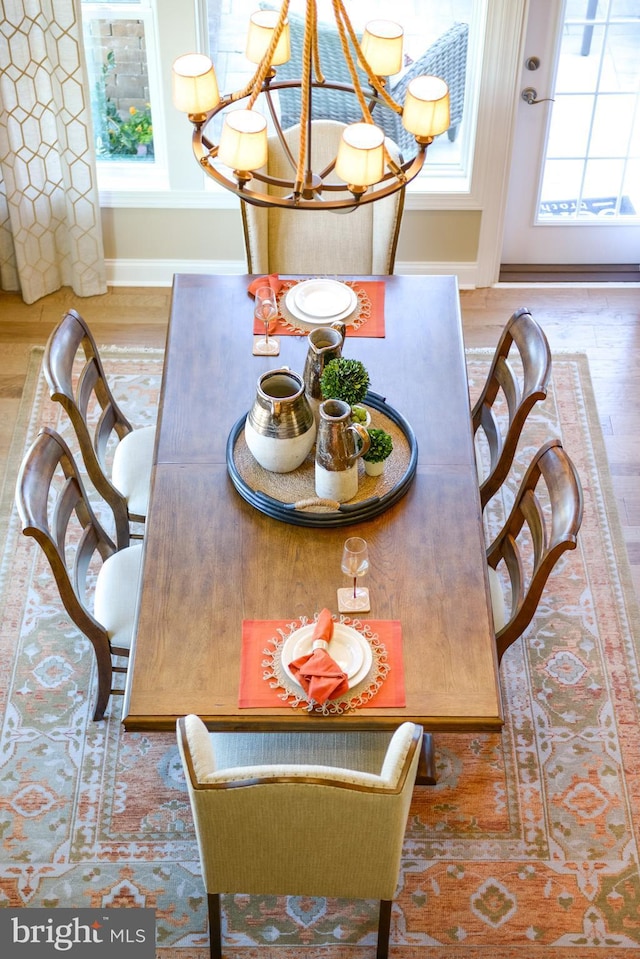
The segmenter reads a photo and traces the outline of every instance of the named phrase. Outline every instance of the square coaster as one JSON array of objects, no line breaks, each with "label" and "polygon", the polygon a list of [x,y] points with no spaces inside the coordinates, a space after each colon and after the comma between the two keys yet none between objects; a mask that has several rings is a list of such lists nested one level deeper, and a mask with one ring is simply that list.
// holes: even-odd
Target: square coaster
[{"label": "square coaster", "polygon": [[252,355],[258,355],[277,356],[280,352],[280,343],[278,339],[271,337],[270,336],[269,343],[274,345],[274,348],[268,353],[262,352],[257,345],[263,340],[263,337],[254,337]]},{"label": "square coaster", "polygon": [[368,588],[364,587],[358,587],[357,592],[357,598],[354,603],[353,588],[349,587],[337,589],[338,607],[340,612],[357,613],[370,611],[370,601]]}]

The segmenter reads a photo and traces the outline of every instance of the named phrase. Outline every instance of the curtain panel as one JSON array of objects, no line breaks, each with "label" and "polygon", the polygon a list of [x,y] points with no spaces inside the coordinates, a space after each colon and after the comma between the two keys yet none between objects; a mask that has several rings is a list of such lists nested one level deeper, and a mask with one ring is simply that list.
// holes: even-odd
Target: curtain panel
[{"label": "curtain panel", "polygon": [[107,292],[89,96],[82,38],[80,0],[3,0],[0,24],[0,288],[9,291],[20,291],[27,304],[66,285],[81,297]]}]

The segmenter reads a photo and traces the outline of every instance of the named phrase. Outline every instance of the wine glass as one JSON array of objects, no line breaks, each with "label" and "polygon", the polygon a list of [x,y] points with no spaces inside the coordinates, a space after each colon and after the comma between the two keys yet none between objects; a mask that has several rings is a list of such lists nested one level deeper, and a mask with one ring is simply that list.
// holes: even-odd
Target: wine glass
[{"label": "wine glass", "polygon": [[368,547],[366,541],[359,537],[349,537],[344,544],[341,565],[342,572],[353,578],[353,588],[344,589],[338,589],[339,610],[344,611],[356,611],[363,612],[370,610],[369,593],[367,587],[358,587],[357,583],[358,579],[366,574],[369,568],[369,560]]},{"label": "wine glass", "polygon": [[280,347],[278,340],[269,338],[269,327],[277,319],[278,311],[275,291],[269,286],[265,285],[257,289],[255,295],[254,317],[265,325],[265,336],[255,341],[253,351],[257,355],[278,355]]}]

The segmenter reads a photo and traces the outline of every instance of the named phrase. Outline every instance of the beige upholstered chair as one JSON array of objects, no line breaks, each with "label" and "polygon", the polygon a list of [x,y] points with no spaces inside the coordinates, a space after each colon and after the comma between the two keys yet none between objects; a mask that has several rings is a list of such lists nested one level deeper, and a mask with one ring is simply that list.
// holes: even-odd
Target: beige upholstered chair
[{"label": "beige upholstered chair", "polygon": [[[545,334],[526,308],[515,312],[508,321],[498,342],[484,388],[473,407],[471,415],[476,447],[482,509],[498,491],[510,469],[524,424],[535,403],[545,398],[551,371],[551,353]],[[501,396],[506,399],[508,414],[505,422],[496,415],[496,402]],[[521,370],[515,369],[510,358],[513,345],[521,363]],[[485,455],[488,449],[489,462],[485,468]]]},{"label": "beige upholstered chair", "polygon": [[[538,451],[524,476],[508,519],[487,552],[498,661],[507,649],[522,634],[533,618],[547,580],[560,557],[567,550],[575,549],[582,518],[583,498],[581,483],[574,465],[558,440],[551,440]],[[502,579],[499,570],[504,570],[506,577]]]},{"label": "beige upholstered chair", "polygon": [[[111,693],[122,695],[123,689],[113,689],[113,673],[127,673],[119,658],[128,659],[135,617],[142,553],[141,543],[118,550],[93,513],[70,449],[54,430],[44,427],[24,457],[17,482],[16,500],[25,535],[33,537],[43,550],[49,562],[64,606],[71,619],[92,644],[97,661],[98,687],[93,720],[102,720]],[[97,573],[92,611],[87,598],[88,572],[95,573],[95,558],[102,561]]]},{"label": "beige upholstered chair", "polygon": [[[241,201],[248,272],[258,274],[277,273],[300,274],[350,274],[367,275],[392,273],[403,209],[405,189],[347,213],[270,208],[260,207]],[[329,120],[320,120],[313,123],[312,153],[314,169],[324,169],[336,154],[344,124]],[[292,176],[292,167],[277,137],[268,138],[268,175],[283,178]],[[294,157],[298,155],[299,125],[287,130],[285,136]],[[393,156],[393,144],[389,144]]]},{"label": "beige upholstered chair", "polygon": [[[112,508],[116,526],[116,540],[119,548],[128,543],[130,532],[130,522],[144,522],[147,512],[151,471],[156,427],[134,429],[118,405],[110,389],[93,335],[83,318],[74,310],[69,310],[51,334],[45,349],[43,369],[53,399],[61,404],[69,416],[76,434],[87,473],[96,489]],[[93,426],[89,421],[89,410],[95,397],[102,413]],[[84,353],[84,364],[74,387],[74,365],[80,350]],[[106,461],[109,445],[116,438],[110,477]]]},{"label": "beige upholstered chair", "polygon": [[[209,909],[211,959],[221,958],[220,894],[230,893],[317,896],[380,899],[377,959],[387,957],[391,908],[398,878],[403,839],[416,775],[422,728],[406,722],[393,735],[377,773],[358,771],[358,733],[353,743],[351,757],[347,757],[350,732],[340,737],[347,746],[341,753],[350,762],[344,767],[290,762],[287,750],[278,764],[242,765],[220,768],[215,743],[227,734],[210,735],[199,717],[190,715],[177,720],[177,736],[191,804]],[[252,734],[228,734],[236,739]],[[274,736],[281,745],[287,736]]]}]

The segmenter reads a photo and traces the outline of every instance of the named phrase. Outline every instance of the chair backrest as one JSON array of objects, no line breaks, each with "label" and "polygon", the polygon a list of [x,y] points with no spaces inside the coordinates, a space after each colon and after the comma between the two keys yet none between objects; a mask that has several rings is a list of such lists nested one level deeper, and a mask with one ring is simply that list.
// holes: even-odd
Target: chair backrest
[{"label": "chair backrest", "polygon": [[[490,457],[488,468],[480,478],[480,495],[482,509],[500,488],[510,469],[524,424],[534,404],[545,398],[551,371],[551,352],[544,332],[526,308],[515,311],[505,326],[495,351],[485,385],[471,412],[473,432],[478,446],[484,434]],[[496,402],[500,396],[506,400],[507,412],[506,420],[496,412]],[[513,366],[512,345],[519,355],[521,370]],[[478,458],[482,460],[482,449]]]},{"label": "chair backrest", "polygon": [[[120,440],[133,430],[132,426],[118,405],[110,389],[93,335],[83,318],[73,309],[67,312],[60,323],[52,332],[45,348],[43,370],[53,400],[60,403],[68,415],[74,428],[85,467],[92,483],[113,510],[116,527],[116,541],[119,549],[128,545],[130,533],[129,517],[126,500],[108,477],[107,453],[111,439]],[[78,370],[76,359],[84,356],[82,368]],[[90,422],[90,413],[95,405],[94,416]]]},{"label": "chair backrest", "polygon": [[[405,189],[343,215],[335,212],[328,212],[260,207],[241,201],[248,269],[248,273],[333,274],[388,274],[393,272],[398,236],[402,217]],[[315,122],[312,143],[312,160],[315,169],[324,168],[335,156],[344,125],[327,119]],[[276,136],[271,136],[268,145],[268,175],[281,178],[290,177],[292,172],[290,161]],[[299,125],[286,131],[285,137],[294,157],[298,155]]]},{"label": "chair backrest", "polygon": [[487,551],[489,570],[498,570],[502,561],[507,574],[510,599],[505,605],[504,615],[497,615],[494,602],[494,617],[496,621],[496,645],[499,662],[507,648],[522,634],[533,618],[548,577],[564,551],[575,549],[583,511],[583,496],[581,482],[575,467],[559,440],[551,440],[538,451],[524,476],[509,516],[502,529]]},{"label": "chair backrest", "polygon": [[293,765],[269,765],[218,769],[207,729],[198,717],[191,715],[177,720],[177,736],[193,813],[206,890],[209,894],[232,893],[322,896],[392,900],[398,879],[403,838],[417,770],[422,730],[410,722],[402,725],[391,739],[380,775],[327,766]]},{"label": "chair backrest", "polygon": [[[417,58],[397,81],[389,87],[389,93],[398,103],[403,104],[407,86],[414,77],[425,74],[439,76],[449,85],[451,129],[455,130],[462,119],[465,95],[467,51],[469,27],[467,23],[455,23]],[[338,83],[351,84],[351,76],[343,55],[340,37],[334,23],[318,23],[318,42],[321,68],[326,78]],[[332,89],[314,87],[312,119],[327,118],[345,123],[358,122],[362,119],[361,109],[355,97]],[[277,80],[298,79],[301,75],[305,18],[299,14],[289,13],[291,60],[277,68]],[[379,104],[374,113],[374,118],[407,159],[416,152],[415,138],[403,127],[400,115]],[[286,128],[298,123],[300,119],[301,102],[299,89],[285,89],[278,92],[282,126]],[[359,69],[358,74],[365,92],[369,85],[365,73]],[[271,3],[261,3],[260,7],[272,7]]]},{"label": "chair backrest", "polygon": [[[116,651],[112,649],[107,631],[94,616],[87,603],[87,575],[96,554],[104,561],[116,552],[116,546],[97,518],[91,506],[71,452],[62,438],[50,428],[43,427],[23,459],[16,484],[16,502],[25,535],[33,537],[42,549],[49,563],[64,606],[70,618],[93,645],[98,666],[99,688],[95,718],[101,718],[111,689],[112,667],[111,654]],[[128,650],[122,650],[118,655],[128,655]]]}]

